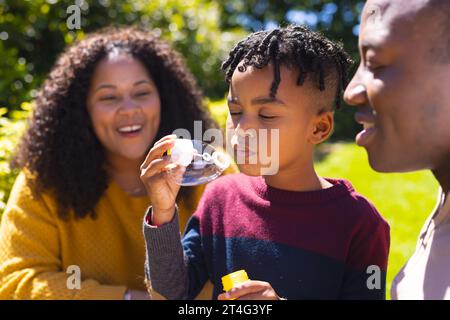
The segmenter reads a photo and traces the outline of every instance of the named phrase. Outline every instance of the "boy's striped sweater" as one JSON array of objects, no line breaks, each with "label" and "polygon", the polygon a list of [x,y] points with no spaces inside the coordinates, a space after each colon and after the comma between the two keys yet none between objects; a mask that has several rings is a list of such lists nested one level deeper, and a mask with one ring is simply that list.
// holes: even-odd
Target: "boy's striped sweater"
[{"label": "boy's striped sweater", "polygon": [[[385,299],[385,280],[389,247],[389,226],[370,202],[355,191],[349,182],[343,180],[327,179],[333,186],[323,190],[303,192],[285,191],[268,186],[263,177],[250,177],[243,174],[235,174],[219,178],[208,185],[197,209],[188,224],[183,239],[181,239],[176,218],[170,223],[157,227],[151,226],[148,212],[143,224],[147,250],[146,274],[154,290],[169,299],[193,299],[209,278],[214,284],[214,300],[222,291],[221,277],[236,270],[245,269],[251,279],[269,282],[279,296],[289,299]],[[381,271],[377,280],[378,267]]]}]

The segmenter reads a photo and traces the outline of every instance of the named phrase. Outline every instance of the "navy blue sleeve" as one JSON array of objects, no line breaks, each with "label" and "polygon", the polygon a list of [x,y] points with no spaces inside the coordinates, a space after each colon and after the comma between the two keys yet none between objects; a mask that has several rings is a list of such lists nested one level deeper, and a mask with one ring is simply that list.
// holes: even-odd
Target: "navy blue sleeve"
[{"label": "navy blue sleeve", "polygon": [[386,289],[386,273],[390,241],[389,226],[384,222],[379,222],[378,224],[366,223],[356,233],[351,245],[349,255],[346,264],[346,269],[340,296],[342,299],[371,300],[384,300]]},{"label": "navy blue sleeve", "polygon": [[198,295],[208,279],[208,275],[204,252],[203,249],[198,217],[194,215],[189,219],[182,242],[186,264],[187,265],[188,281],[189,285],[187,295],[188,299],[193,299]]}]

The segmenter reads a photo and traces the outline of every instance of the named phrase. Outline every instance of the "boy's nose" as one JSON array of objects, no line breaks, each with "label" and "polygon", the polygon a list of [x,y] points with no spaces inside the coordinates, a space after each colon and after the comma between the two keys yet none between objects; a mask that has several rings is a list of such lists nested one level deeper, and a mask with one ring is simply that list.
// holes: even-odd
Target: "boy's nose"
[{"label": "boy's nose", "polygon": [[236,129],[240,129],[241,130],[246,131],[250,129],[255,129],[256,125],[255,127],[254,119],[252,118],[248,115],[243,114],[240,118],[237,126]]},{"label": "boy's nose", "polygon": [[364,85],[355,83],[352,81],[347,87],[344,93],[344,99],[346,103],[350,105],[355,106],[365,105],[367,102],[367,93],[366,89]]}]

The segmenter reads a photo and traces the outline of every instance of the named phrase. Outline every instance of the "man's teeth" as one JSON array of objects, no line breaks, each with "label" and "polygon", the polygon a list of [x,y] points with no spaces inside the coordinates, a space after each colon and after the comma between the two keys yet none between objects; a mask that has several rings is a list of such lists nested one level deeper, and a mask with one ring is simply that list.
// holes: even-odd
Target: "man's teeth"
[{"label": "man's teeth", "polygon": [[365,130],[375,127],[376,126],[372,123],[363,123],[363,126]]},{"label": "man's teeth", "polygon": [[143,127],[140,125],[133,125],[131,126],[125,126],[118,129],[119,132],[124,133],[134,132],[139,130]]}]

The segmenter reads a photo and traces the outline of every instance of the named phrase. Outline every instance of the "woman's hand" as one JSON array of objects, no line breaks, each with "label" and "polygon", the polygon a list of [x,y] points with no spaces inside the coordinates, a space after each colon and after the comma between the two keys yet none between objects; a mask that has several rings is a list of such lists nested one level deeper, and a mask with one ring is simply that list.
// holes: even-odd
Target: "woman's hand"
[{"label": "woman's hand", "polygon": [[233,299],[240,300],[280,300],[280,298],[268,282],[249,280],[233,288],[229,291],[218,296],[218,300],[229,300]]},{"label": "woman's hand", "polygon": [[[164,137],[155,143],[141,166],[141,173],[140,177],[147,191],[147,193],[151,201],[153,213],[152,219],[152,223],[156,225],[160,225],[171,221],[175,212],[176,197],[180,189],[180,185],[176,184],[166,173],[166,167],[170,162],[170,156],[163,157],[164,153],[173,146],[177,135],[170,135]],[[178,174],[182,174],[184,169],[184,168],[180,166],[173,170],[178,170]]]}]

